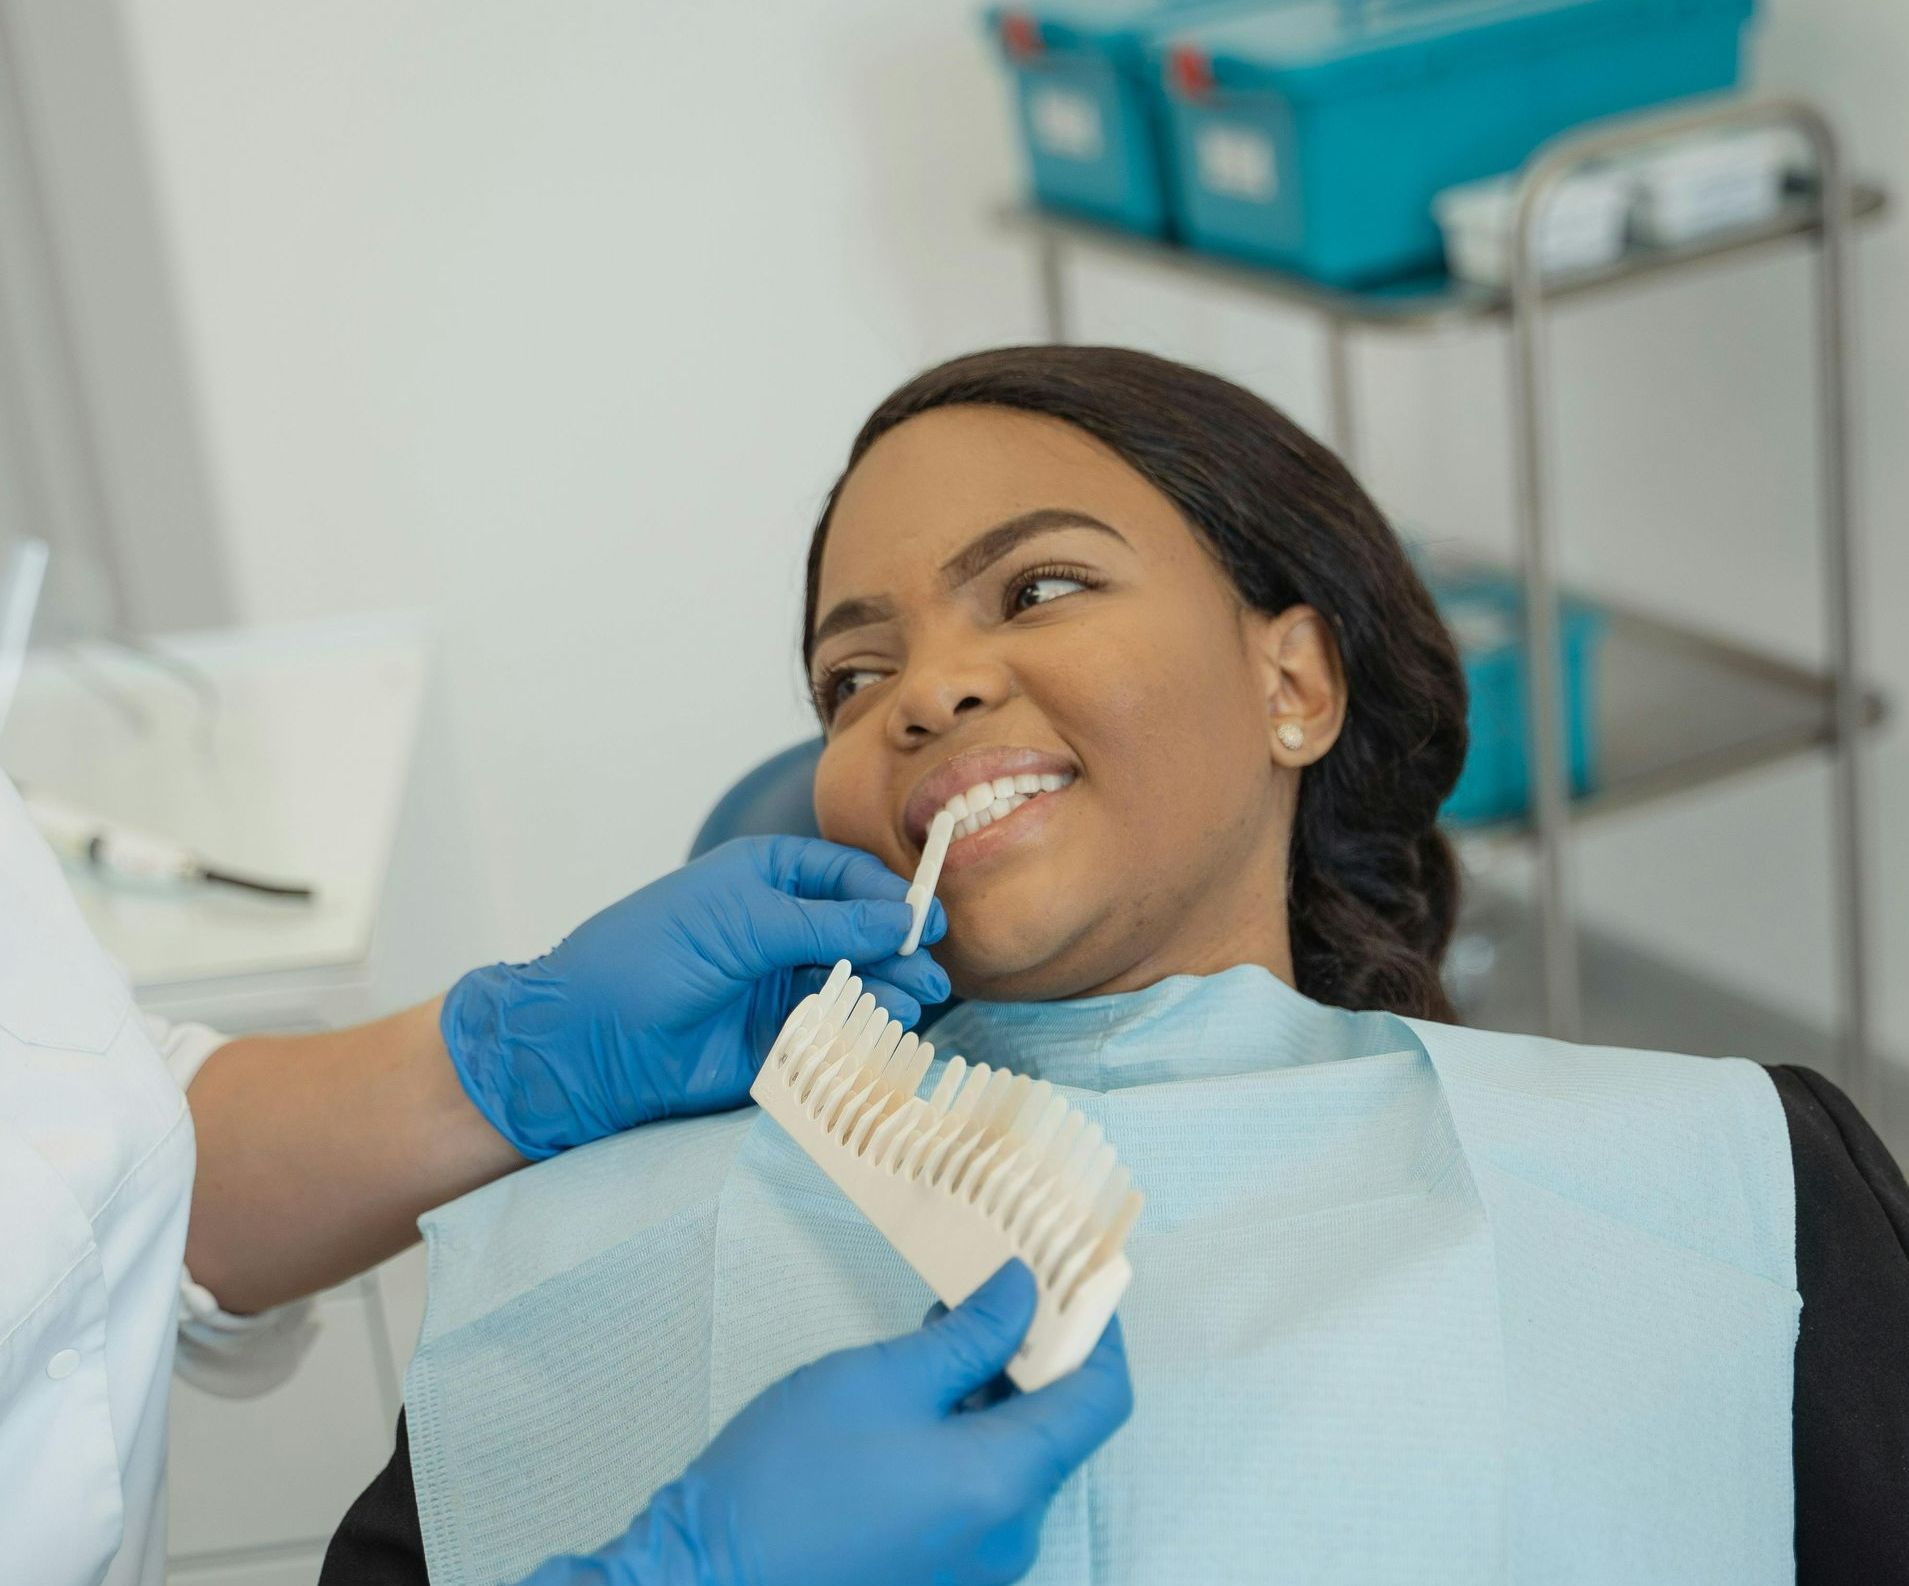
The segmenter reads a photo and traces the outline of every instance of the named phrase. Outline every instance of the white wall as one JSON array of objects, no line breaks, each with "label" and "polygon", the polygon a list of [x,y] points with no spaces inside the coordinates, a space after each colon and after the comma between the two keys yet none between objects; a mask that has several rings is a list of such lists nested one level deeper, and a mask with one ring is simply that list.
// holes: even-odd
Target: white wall
[{"label": "white wall", "polygon": [[29,534],[50,541],[54,555],[37,631],[56,638],[212,624],[228,616],[222,548],[215,537],[204,449],[198,437],[163,223],[156,207],[143,118],[139,115],[118,0],[0,0],[0,305],[0,424],[9,430],[0,464],[0,534]]},{"label": "white wall", "polygon": [[[801,547],[819,499],[864,411],[895,381],[933,357],[1034,332],[1030,263],[987,220],[1017,179],[997,80],[967,0],[632,3],[628,0],[127,0],[224,531],[243,612],[265,619],[396,603],[431,603],[444,621],[448,735],[489,897],[444,922],[441,959],[540,948],[582,912],[676,859],[711,799],[739,770],[808,729],[792,659]],[[1801,265],[1744,270],[1573,315],[1562,331],[1565,562],[1580,579],[1806,655],[1819,645]],[[1585,844],[1580,869],[1594,914],[1807,1012],[1829,1007],[1821,772],[1801,767],[1613,825]],[[1362,349],[1371,478],[1403,520],[1491,542],[1507,523],[1501,346],[1466,338]],[[1863,245],[1870,652],[1897,696],[1909,700],[1909,640],[1892,607],[1909,589],[1909,461],[1900,442],[1909,413],[1909,241],[1894,223]],[[1761,49],[1765,80],[1808,90],[1837,110],[1863,164],[1909,189],[1909,8],[1866,0],[1775,0]],[[1084,333],[1160,346],[1233,370],[1317,420],[1317,348],[1308,327],[1101,272],[1082,280]],[[1909,737],[1896,730],[1877,754],[1879,973],[1889,1040],[1909,1052],[1909,895],[1909,801]]]},{"label": "white wall", "polygon": [[1031,281],[1017,252],[978,241],[976,214],[997,196],[1010,154],[982,49],[965,4],[534,4],[473,0],[305,4],[169,0],[133,10],[242,607],[261,619],[409,601],[434,605],[444,621],[446,689],[482,867],[495,877],[490,919],[447,921],[468,953],[539,949],[584,911],[676,861],[715,795],[761,754],[810,732],[794,662],[800,561],[808,525],[865,409],[906,371],[951,351],[1032,332]]}]

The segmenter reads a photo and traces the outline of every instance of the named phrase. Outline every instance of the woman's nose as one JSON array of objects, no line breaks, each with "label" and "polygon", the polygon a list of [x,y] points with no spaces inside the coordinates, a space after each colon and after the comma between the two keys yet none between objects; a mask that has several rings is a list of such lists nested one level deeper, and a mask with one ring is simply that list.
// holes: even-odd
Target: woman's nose
[{"label": "woman's nose", "polygon": [[965,653],[914,657],[908,665],[893,696],[889,722],[890,735],[899,747],[910,747],[947,733],[966,718],[984,714],[1012,694],[1012,678],[1006,666],[972,650]]}]

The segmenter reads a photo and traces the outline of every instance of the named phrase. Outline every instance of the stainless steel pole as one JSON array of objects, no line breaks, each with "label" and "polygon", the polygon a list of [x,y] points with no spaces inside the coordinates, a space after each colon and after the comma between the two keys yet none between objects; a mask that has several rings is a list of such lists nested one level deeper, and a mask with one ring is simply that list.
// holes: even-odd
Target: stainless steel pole
[{"label": "stainless steel pole", "polygon": [[1539,924],[1543,1033],[1563,1040],[1578,1040],[1582,1026],[1582,999],[1566,846],[1570,816],[1564,745],[1559,613],[1548,497],[1546,416],[1549,402],[1548,350],[1544,334],[1543,282],[1537,246],[1537,225],[1543,202],[1579,159],[1566,150],[1540,159],[1522,182],[1512,239],[1510,310],[1514,480],[1524,596],[1528,781],[1538,857],[1536,885]]},{"label": "stainless steel pole", "polygon": [[1863,860],[1864,804],[1860,761],[1864,715],[1853,476],[1853,395],[1848,363],[1850,190],[1840,140],[1826,118],[1811,105],[1788,101],[1776,107],[1811,140],[1817,165],[1820,241],[1817,281],[1820,424],[1819,481],[1824,528],[1825,588],[1833,686],[1833,838],[1838,919],[1836,945],[1843,1083],[1859,1107],[1876,1106],[1869,1025],[1867,900]]},{"label": "stainless steel pole", "polygon": [[1686,132],[1759,125],[1793,126],[1810,140],[1817,164],[1820,249],[1818,296],[1821,508],[1824,520],[1826,601],[1831,647],[1836,950],[1843,1080],[1858,1105],[1874,1104],[1868,987],[1868,919],[1864,870],[1863,702],[1858,604],[1858,552],[1852,484],[1853,394],[1848,365],[1849,327],[1848,290],[1851,193],[1839,139],[1825,116],[1803,100],[1727,101],[1678,116],[1651,118],[1565,138],[1536,157],[1521,182],[1511,260],[1511,297],[1518,503],[1524,566],[1535,822],[1540,850],[1539,884],[1547,1024],[1553,1033],[1567,1033],[1578,1023],[1579,995],[1562,849],[1568,814],[1558,730],[1557,619],[1544,468],[1543,414],[1549,375],[1542,333],[1543,287],[1535,255],[1536,226],[1543,200],[1565,177],[1588,161]]},{"label": "stainless steel pole", "polygon": [[1360,463],[1358,446],[1356,404],[1351,363],[1350,328],[1344,319],[1328,313],[1324,325],[1330,444],[1351,472],[1358,475]]},{"label": "stainless steel pole", "polygon": [[1038,240],[1038,255],[1043,333],[1049,343],[1059,344],[1069,341],[1064,254],[1061,241],[1050,233],[1044,233]]}]

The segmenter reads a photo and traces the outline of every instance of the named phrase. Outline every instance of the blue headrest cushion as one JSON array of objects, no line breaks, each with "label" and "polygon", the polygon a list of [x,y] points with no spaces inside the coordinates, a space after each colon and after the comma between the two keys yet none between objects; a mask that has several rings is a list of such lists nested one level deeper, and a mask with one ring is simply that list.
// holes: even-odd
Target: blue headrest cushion
[{"label": "blue headrest cushion", "polygon": [[691,859],[734,837],[761,835],[819,836],[813,808],[813,778],[823,745],[820,737],[781,751],[741,778],[718,802],[695,837],[690,854]]}]

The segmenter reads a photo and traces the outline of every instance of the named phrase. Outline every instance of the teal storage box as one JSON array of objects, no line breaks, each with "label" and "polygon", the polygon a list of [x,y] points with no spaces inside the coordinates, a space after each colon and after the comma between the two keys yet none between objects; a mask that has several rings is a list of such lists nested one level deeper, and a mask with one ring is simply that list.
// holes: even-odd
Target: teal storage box
[{"label": "teal storage box", "polygon": [[1018,128],[1035,199],[1040,205],[1148,235],[1167,235],[1171,220],[1164,98],[1152,61],[1151,45],[1171,29],[1293,2],[1289,0],[1040,0],[1030,5],[998,5],[987,10],[986,21],[1009,70]]},{"label": "teal storage box", "polygon": [[1155,39],[1152,56],[1166,88],[1172,167],[1169,183],[1180,233],[1198,247],[1279,267],[1337,287],[1373,286],[1438,268],[1443,250],[1431,202],[1446,187],[1515,169],[1544,141],[1582,123],[1736,85],[1754,0],[1295,0],[1251,17],[1203,21]]},{"label": "teal storage box", "polygon": [[[1430,578],[1430,588],[1457,643],[1469,688],[1469,751],[1459,782],[1441,810],[1441,818],[1455,825],[1481,824],[1526,815],[1532,802],[1527,737],[1526,652],[1522,623],[1523,593],[1509,576],[1483,572]],[[1597,607],[1568,598],[1561,601],[1561,665],[1564,709],[1563,738],[1571,791],[1581,795],[1596,787],[1599,747],[1597,730],[1599,657],[1609,620]]]}]

